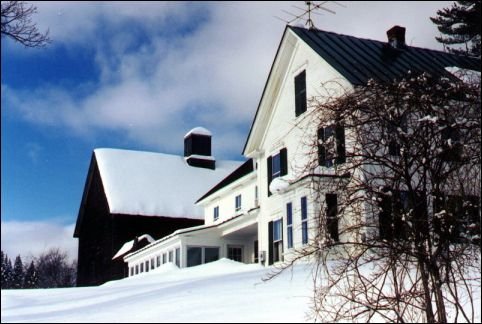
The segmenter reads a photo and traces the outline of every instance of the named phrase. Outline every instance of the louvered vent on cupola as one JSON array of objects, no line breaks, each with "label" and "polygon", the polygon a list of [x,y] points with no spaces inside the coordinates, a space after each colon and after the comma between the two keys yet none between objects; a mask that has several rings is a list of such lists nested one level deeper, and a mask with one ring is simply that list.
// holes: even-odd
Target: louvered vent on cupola
[{"label": "louvered vent on cupola", "polygon": [[212,155],[211,146],[211,141],[212,135],[210,131],[202,127],[196,127],[187,133],[184,137],[184,156],[186,161],[190,166],[211,169],[215,170],[215,160]]}]

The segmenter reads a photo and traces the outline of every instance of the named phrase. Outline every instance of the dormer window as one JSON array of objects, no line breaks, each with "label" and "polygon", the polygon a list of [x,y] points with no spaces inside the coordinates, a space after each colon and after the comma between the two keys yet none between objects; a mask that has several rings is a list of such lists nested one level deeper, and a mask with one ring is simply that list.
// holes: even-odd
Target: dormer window
[{"label": "dormer window", "polygon": [[306,71],[304,70],[296,76],[294,81],[295,87],[295,113],[296,117],[297,117],[302,114],[307,110],[307,106],[306,83]]}]

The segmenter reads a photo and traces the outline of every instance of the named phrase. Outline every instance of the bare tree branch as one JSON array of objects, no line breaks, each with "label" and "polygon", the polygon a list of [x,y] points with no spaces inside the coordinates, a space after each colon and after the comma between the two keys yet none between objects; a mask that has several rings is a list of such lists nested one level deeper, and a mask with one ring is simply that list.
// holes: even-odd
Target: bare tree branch
[{"label": "bare tree branch", "polygon": [[35,24],[31,21],[31,16],[37,12],[36,6],[28,5],[24,2],[20,1],[2,1],[1,6],[1,31],[2,37],[9,37],[22,44],[27,47],[43,47],[50,43],[49,33],[48,29],[45,33],[40,33]]}]

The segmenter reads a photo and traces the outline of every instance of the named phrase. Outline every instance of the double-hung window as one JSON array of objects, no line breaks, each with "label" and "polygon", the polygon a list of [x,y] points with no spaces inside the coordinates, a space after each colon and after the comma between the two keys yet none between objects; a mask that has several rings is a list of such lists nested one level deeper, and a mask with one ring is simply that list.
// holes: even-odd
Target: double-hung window
[{"label": "double-hung window", "polygon": [[213,220],[215,221],[219,219],[219,206],[215,206],[217,207],[214,207],[213,212]]},{"label": "double-hung window", "polygon": [[460,142],[460,130],[450,125],[448,125],[442,130],[441,135],[442,142],[441,144],[442,152],[439,157],[444,161],[450,162],[448,161],[456,162],[461,161],[462,156],[463,152],[463,146]]},{"label": "double-hung window", "polygon": [[268,196],[272,195],[269,190],[269,186],[272,180],[278,177],[284,176],[288,173],[287,160],[287,149],[283,148],[277,153],[267,158],[267,168],[268,172],[267,177],[268,181],[267,186],[268,184]]},{"label": "double-hung window", "polygon": [[302,232],[302,244],[307,244],[308,242],[308,225],[307,206],[307,198],[302,196],[301,201],[301,212]]},{"label": "double-hung window", "polygon": [[237,195],[235,198],[235,211],[240,211],[241,209],[242,203],[241,199],[241,195]]},{"label": "double-hung window", "polygon": [[296,76],[295,77],[294,81],[295,95],[295,113],[296,117],[297,117],[302,114],[307,110],[307,105],[306,82],[306,71],[304,70]]},{"label": "double-hung window", "polygon": [[345,132],[344,128],[340,123],[335,125],[331,125],[326,127],[322,127],[318,129],[318,160],[320,166],[331,167],[335,164],[341,164],[346,162],[345,137]]},{"label": "double-hung window", "polygon": [[287,219],[287,248],[293,248],[293,231],[292,212],[292,203],[287,203],[286,207]]},{"label": "double-hung window", "polygon": [[402,146],[400,140],[400,132],[407,132],[408,129],[407,124],[407,116],[403,116],[398,120],[389,120],[387,126],[386,125],[388,148],[388,154],[392,156],[401,157],[401,150]]},{"label": "double-hung window", "polygon": [[273,261],[275,262],[280,261],[282,260],[283,250],[283,232],[282,219],[278,219],[280,220],[273,221]]},{"label": "double-hung window", "polygon": [[337,213],[338,215],[337,198],[337,194],[326,194],[325,198],[326,206],[326,227],[328,235],[331,239],[337,242],[339,241],[338,220]]}]

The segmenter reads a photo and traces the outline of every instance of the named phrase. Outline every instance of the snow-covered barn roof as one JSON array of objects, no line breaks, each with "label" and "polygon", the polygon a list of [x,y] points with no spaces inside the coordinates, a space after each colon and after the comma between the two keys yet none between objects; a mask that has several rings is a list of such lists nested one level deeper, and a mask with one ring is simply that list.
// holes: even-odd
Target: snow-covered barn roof
[{"label": "snow-covered barn roof", "polygon": [[111,214],[120,214],[182,218],[203,219],[203,209],[193,204],[197,199],[212,187],[238,167],[243,162],[231,161],[217,161],[215,170],[189,166],[181,156],[158,153],[105,148],[93,150],[95,156]]}]

